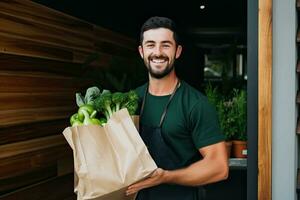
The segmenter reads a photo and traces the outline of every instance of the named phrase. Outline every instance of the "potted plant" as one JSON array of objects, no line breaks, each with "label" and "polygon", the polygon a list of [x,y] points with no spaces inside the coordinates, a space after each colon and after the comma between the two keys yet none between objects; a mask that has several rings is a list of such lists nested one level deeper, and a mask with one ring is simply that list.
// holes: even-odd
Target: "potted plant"
[{"label": "potted plant", "polygon": [[235,89],[233,91],[233,96],[231,100],[232,107],[229,111],[228,116],[233,122],[232,127],[234,131],[232,137],[233,142],[232,151],[233,156],[237,158],[246,158],[247,156],[247,136],[246,132],[247,128],[247,103],[246,94],[245,90],[241,90]]},{"label": "potted plant", "polygon": [[211,103],[216,107],[219,119],[221,129],[226,139],[226,144],[229,157],[231,155],[237,158],[245,158],[247,149],[247,133],[246,135],[247,113],[246,94],[245,90],[233,89],[231,97],[224,96],[220,93],[216,87],[214,87],[209,83],[205,89],[206,96]]},{"label": "potted plant", "polygon": [[216,108],[219,120],[221,130],[225,137],[228,157],[230,157],[231,154],[232,142],[233,133],[236,131],[232,130],[233,126],[232,125],[233,121],[232,119],[227,117],[228,113],[231,108],[232,103],[231,105],[230,101],[225,101],[225,97],[224,97],[218,92],[218,88],[213,86],[209,83],[205,89],[205,92],[208,99],[210,103],[212,103]]}]

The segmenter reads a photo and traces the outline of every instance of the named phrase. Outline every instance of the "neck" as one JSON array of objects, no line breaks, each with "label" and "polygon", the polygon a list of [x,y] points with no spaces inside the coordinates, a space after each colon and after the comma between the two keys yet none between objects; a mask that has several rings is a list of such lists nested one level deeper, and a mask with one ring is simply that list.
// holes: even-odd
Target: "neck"
[{"label": "neck", "polygon": [[174,90],[176,86],[178,79],[174,71],[167,76],[161,79],[156,79],[152,77],[149,74],[149,93],[153,95],[158,96],[171,95]]}]

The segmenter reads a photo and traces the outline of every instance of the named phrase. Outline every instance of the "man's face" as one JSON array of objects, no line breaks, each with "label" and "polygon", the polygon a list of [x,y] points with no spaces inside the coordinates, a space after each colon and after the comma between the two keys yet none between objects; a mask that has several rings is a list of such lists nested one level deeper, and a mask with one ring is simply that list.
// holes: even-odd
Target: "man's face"
[{"label": "man's face", "polygon": [[141,46],[139,46],[139,50],[141,57],[142,57],[150,75],[154,78],[159,79],[167,76],[170,72],[174,70],[174,63],[176,59],[180,56],[182,47],[180,45],[176,47],[176,43],[173,36],[173,32],[171,30],[164,28],[159,28],[157,29],[152,29],[144,32],[144,37],[143,42]]}]

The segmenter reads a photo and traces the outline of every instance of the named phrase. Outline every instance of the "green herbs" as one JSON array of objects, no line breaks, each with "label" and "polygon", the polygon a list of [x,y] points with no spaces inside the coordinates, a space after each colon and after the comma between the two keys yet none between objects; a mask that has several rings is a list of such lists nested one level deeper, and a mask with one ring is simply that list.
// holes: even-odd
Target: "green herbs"
[{"label": "green herbs", "polygon": [[91,87],[87,89],[85,96],[80,93],[76,93],[76,102],[79,108],[77,113],[73,114],[70,118],[70,124],[73,126],[87,125],[91,124],[104,126],[111,116],[120,109],[127,108],[130,115],[134,115],[138,107],[138,96],[136,92],[132,90],[126,93],[116,92],[112,93],[108,90],[103,90],[102,93],[98,87]]},{"label": "green herbs", "polygon": [[206,96],[211,103],[216,107],[218,115],[221,128],[227,140],[247,140],[247,135],[246,131],[247,127],[247,99],[245,90],[237,89],[233,89],[230,94],[225,96],[220,93],[216,87],[212,87],[209,83],[205,89]]}]

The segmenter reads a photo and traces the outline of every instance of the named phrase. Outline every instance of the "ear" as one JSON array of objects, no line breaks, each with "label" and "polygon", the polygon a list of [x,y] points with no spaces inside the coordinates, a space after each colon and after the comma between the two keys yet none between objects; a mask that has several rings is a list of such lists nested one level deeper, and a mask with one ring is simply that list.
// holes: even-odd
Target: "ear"
[{"label": "ear", "polygon": [[180,57],[182,50],[182,46],[180,45],[178,45],[176,51],[176,59]]},{"label": "ear", "polygon": [[139,52],[139,53],[142,59],[144,57],[143,54],[143,49],[141,45],[140,44],[138,48]]}]

